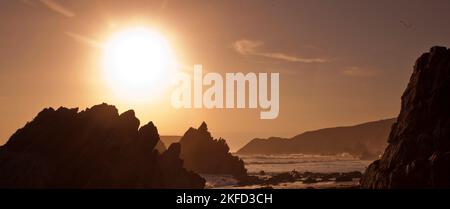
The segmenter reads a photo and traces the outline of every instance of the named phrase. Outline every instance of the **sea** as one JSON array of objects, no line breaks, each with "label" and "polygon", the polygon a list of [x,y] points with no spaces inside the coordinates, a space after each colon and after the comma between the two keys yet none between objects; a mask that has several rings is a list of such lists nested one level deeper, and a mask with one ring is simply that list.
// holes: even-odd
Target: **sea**
[{"label": "sea", "polygon": [[[236,155],[243,160],[249,174],[266,178],[280,173],[294,171],[300,172],[329,173],[342,173],[356,171],[364,172],[365,170],[372,161],[370,160],[361,160],[348,154],[345,153],[337,155],[322,155],[300,154],[259,155]],[[354,181],[346,182],[335,182],[333,181],[321,182],[310,184],[305,184],[301,181],[277,184],[278,185],[254,185],[242,187],[237,186],[237,181],[230,176],[224,175],[211,175],[201,174],[207,180],[206,187],[208,188],[229,189],[245,189],[260,188],[269,186],[275,189],[293,189],[316,188],[347,188],[359,185],[359,179],[354,179]]]}]

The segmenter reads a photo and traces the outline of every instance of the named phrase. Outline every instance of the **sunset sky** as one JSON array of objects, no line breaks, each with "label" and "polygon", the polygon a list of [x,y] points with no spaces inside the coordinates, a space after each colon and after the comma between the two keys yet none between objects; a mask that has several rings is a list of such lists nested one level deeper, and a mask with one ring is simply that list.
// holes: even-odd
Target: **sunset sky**
[{"label": "sunset sky", "polygon": [[[450,18],[450,1],[446,0],[381,0],[375,1],[347,0],[291,0],[282,1],[274,0],[217,1],[168,0],[0,0],[0,144],[4,143],[15,130],[22,127],[45,107],[78,107],[82,109],[104,102],[116,105],[121,113],[133,108],[142,124],[153,121],[158,128],[161,135],[181,135],[191,126],[198,127],[202,121],[206,121],[214,137],[225,137],[234,151],[252,138],[275,136],[291,137],[304,131],[335,126],[350,125],[397,116],[400,108],[400,97],[409,79],[415,59],[434,45],[450,46],[450,28],[447,23]],[[170,104],[170,88],[159,94],[151,94],[140,102],[117,95],[105,80],[102,65],[105,43],[116,34],[131,27],[145,27],[157,32],[167,41],[174,58],[180,67],[187,72],[196,64],[202,64],[205,72],[280,72],[280,116],[274,120],[260,120],[258,109],[211,109],[174,109]]]}]

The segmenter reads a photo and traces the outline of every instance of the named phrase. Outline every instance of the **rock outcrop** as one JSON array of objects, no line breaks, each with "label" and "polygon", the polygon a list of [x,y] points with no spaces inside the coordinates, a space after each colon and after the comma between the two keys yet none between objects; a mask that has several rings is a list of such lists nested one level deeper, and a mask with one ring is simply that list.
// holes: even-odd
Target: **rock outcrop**
[{"label": "rock outcrop", "polygon": [[247,144],[236,153],[240,154],[294,154],[298,153],[309,154],[333,154],[349,153],[363,159],[378,159],[387,145],[386,138],[388,137],[390,129],[396,119],[388,119],[384,120],[376,121],[350,126],[329,128],[306,132],[289,139],[273,137],[268,139],[254,139]]},{"label": "rock outcrop", "polygon": [[180,140],[182,136],[168,135],[161,135],[160,138],[160,140],[166,147],[169,146],[174,143],[178,143]]},{"label": "rock outcrop", "polygon": [[140,123],[132,110],[119,114],[117,109],[113,105],[101,104],[80,112],[76,109],[60,108],[56,110],[49,108],[42,111],[30,122],[13,134],[6,144],[0,150],[0,188],[204,188],[205,180],[196,174],[183,168],[183,161],[179,158],[180,150],[180,144],[173,144],[161,155],[155,148],[159,140],[157,129],[151,122],[139,128]]},{"label": "rock outcrop", "polygon": [[181,158],[184,160],[186,169],[203,174],[226,174],[234,176],[235,178],[239,180],[247,177],[247,172],[244,166],[244,162],[238,157],[231,155],[229,148],[224,139],[214,139],[208,131],[206,123],[203,122],[198,129],[190,128],[180,140],[181,148]]},{"label": "rock outcrop", "polygon": [[430,52],[423,54],[417,61],[408,85],[402,97],[401,110],[397,121],[393,126],[388,140],[389,144],[381,158],[370,165],[361,181],[361,185],[366,188],[450,188],[450,49],[442,47],[433,47]]},{"label": "rock outcrop", "polygon": [[155,148],[155,149],[159,151],[159,153],[162,153],[166,151],[167,149],[166,145],[161,141],[161,138],[156,145]]}]

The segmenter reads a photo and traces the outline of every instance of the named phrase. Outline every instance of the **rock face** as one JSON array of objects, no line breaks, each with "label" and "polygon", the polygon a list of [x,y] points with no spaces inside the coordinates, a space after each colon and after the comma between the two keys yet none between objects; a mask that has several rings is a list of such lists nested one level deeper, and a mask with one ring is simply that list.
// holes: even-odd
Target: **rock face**
[{"label": "rock face", "polygon": [[185,167],[189,170],[204,174],[224,174],[233,175],[235,178],[240,179],[247,177],[247,172],[244,166],[244,162],[237,157],[232,155],[229,152],[229,148],[224,139],[214,139],[208,131],[206,123],[202,123],[198,129],[190,128],[180,140],[181,148],[181,157],[185,163]]},{"label": "rock face", "polygon": [[298,153],[309,154],[334,154],[349,153],[355,156],[366,159],[378,159],[379,156],[387,146],[386,139],[388,137],[390,129],[396,119],[388,119],[384,120],[370,122],[353,126],[329,128],[306,132],[289,139],[279,138],[274,137],[267,139],[254,139],[237,152],[239,154],[294,154]]},{"label": "rock face", "polygon": [[160,137],[160,141],[163,143],[164,143],[165,146],[169,146],[173,143],[178,143],[180,140],[182,136],[165,135],[161,135]]},{"label": "rock face", "polygon": [[450,65],[450,50],[443,47],[433,47],[430,52],[422,55],[417,61],[407,88],[402,97],[401,111],[397,121],[393,126],[388,140],[389,144],[382,158],[374,162],[370,165],[361,181],[361,185],[366,188],[450,188]]},{"label": "rock face", "polygon": [[162,153],[166,151],[167,149],[166,145],[161,141],[161,138],[156,145],[155,147],[156,151],[157,149],[159,153]]},{"label": "rock face", "polygon": [[139,128],[140,123],[132,110],[126,112],[119,115],[116,107],[105,104],[101,104],[80,112],[76,109],[60,108],[56,110],[49,108],[42,111],[30,122],[13,134],[6,144],[0,150],[0,188],[204,188],[205,181],[198,175],[183,169],[183,161],[179,158],[180,150],[180,144],[174,144],[161,154],[155,149],[159,139],[157,129],[151,122]]}]

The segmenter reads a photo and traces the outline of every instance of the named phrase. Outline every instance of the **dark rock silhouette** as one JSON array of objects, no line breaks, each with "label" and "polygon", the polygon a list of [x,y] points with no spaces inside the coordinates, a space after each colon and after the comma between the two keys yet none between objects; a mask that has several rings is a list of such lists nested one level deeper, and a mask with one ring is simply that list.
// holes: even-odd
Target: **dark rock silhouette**
[{"label": "dark rock silhouette", "polygon": [[165,143],[160,140],[159,140],[155,147],[156,151],[157,149],[159,153],[162,153],[166,151],[167,149],[166,145],[165,144]]},{"label": "dark rock silhouette", "polygon": [[297,153],[310,154],[335,154],[348,153],[366,159],[377,159],[387,145],[386,140],[388,136],[390,128],[396,119],[386,119],[388,120],[375,121],[354,126],[330,128],[306,132],[289,139],[273,137],[268,139],[254,139],[237,152],[239,154],[293,154]]},{"label": "dark rock silhouette", "polygon": [[240,159],[229,152],[229,148],[224,139],[214,139],[208,131],[207,125],[203,122],[198,129],[190,128],[180,140],[181,148],[181,157],[185,163],[185,167],[189,170],[204,174],[226,174],[233,175],[237,180],[247,177],[247,172],[244,166],[244,162]]},{"label": "dark rock silhouette", "polygon": [[30,122],[13,134],[6,144],[0,150],[0,188],[203,188],[205,183],[204,179],[197,175],[184,169],[182,161],[179,157],[180,151],[180,144],[171,145],[165,153],[159,154],[155,147],[159,140],[157,129],[151,122],[139,128],[140,123],[132,110],[119,114],[117,109],[113,105],[101,104],[80,112],[76,109],[60,108],[56,110],[49,108],[43,110]]},{"label": "dark rock silhouette", "polygon": [[168,135],[161,135],[160,137],[160,141],[167,147],[174,143],[178,143],[180,140],[182,136]]},{"label": "dark rock silhouette", "polygon": [[156,147],[156,148],[160,153],[164,152],[167,148],[169,146],[174,143],[178,143],[181,138],[181,136],[169,135],[159,135],[160,139],[157,144]]},{"label": "dark rock silhouette", "polygon": [[433,47],[429,52],[424,54],[417,60],[407,88],[402,97],[401,110],[397,121],[393,126],[388,140],[389,144],[380,160],[375,161],[370,165],[361,181],[361,185],[366,188],[450,188],[450,49],[442,47]]}]

